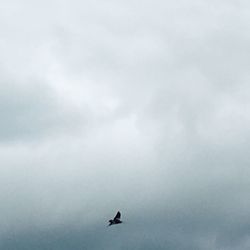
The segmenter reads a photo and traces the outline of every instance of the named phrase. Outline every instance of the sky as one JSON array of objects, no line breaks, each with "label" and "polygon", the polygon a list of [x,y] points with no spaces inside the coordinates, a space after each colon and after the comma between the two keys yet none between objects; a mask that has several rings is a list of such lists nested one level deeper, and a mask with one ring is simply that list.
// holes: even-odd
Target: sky
[{"label": "sky", "polygon": [[[46,0],[37,2],[29,0],[1,0],[0,7],[0,196],[0,248],[7,250],[143,250],[245,250],[250,248],[250,168],[249,148],[250,144],[250,46],[250,2],[246,0],[220,0],[135,1]],[[108,227],[108,221],[120,210],[124,224]]]}]

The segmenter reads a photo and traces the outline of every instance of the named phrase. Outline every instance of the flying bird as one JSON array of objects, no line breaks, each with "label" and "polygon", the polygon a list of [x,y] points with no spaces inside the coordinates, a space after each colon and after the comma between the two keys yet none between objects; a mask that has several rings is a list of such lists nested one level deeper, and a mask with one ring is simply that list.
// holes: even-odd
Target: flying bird
[{"label": "flying bird", "polygon": [[121,216],[121,213],[118,211],[115,217],[114,218],[114,219],[109,220],[109,224],[110,223],[108,226],[114,225],[115,224],[119,224],[123,222],[120,220]]}]

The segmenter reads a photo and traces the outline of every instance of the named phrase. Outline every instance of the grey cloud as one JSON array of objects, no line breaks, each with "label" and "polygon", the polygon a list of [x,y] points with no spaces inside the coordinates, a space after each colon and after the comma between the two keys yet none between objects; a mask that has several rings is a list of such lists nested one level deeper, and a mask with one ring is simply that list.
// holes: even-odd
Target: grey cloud
[{"label": "grey cloud", "polygon": [[[245,1],[179,1],[175,2],[151,1],[101,2],[57,1],[36,3],[24,0],[4,3],[1,18],[0,57],[0,111],[1,201],[1,248],[6,249],[192,249],[249,249],[249,168],[249,92],[248,79],[249,38],[246,31],[249,27],[249,4]],[[125,223],[118,227],[106,228],[106,221],[117,209],[121,209]]]},{"label": "grey cloud", "polygon": [[33,140],[42,136],[46,137],[56,132],[67,133],[73,128],[81,129],[84,125],[84,115],[87,116],[87,107],[85,114],[83,115],[72,107],[65,107],[61,102],[60,98],[57,97],[53,90],[47,84],[41,83],[36,79],[28,79],[25,83],[21,81],[17,83],[16,79],[8,78],[5,76],[2,80],[0,99],[1,99],[0,103],[1,111],[0,139],[3,143],[9,141]]},{"label": "grey cloud", "polygon": [[[224,224],[218,217],[205,218],[203,214],[192,214],[185,213],[179,214],[174,211],[168,213],[167,217],[163,213],[159,213],[153,218],[148,218],[144,217],[140,220],[133,218],[133,221],[127,220],[123,227],[113,228],[105,228],[105,226],[100,224],[88,228],[77,225],[72,226],[68,225],[63,227],[51,228],[44,230],[34,229],[25,231],[20,234],[13,233],[1,241],[2,246],[6,249],[12,249],[17,245],[20,247],[15,249],[25,249],[29,248],[38,249],[66,249],[70,248],[79,249],[85,248],[86,249],[125,249],[129,248],[138,249],[164,249],[168,248],[175,249],[247,249],[249,246],[246,240],[250,229],[244,228],[244,223],[240,222],[242,230],[238,228],[239,224],[229,223]],[[224,234],[226,232],[226,239]]]}]

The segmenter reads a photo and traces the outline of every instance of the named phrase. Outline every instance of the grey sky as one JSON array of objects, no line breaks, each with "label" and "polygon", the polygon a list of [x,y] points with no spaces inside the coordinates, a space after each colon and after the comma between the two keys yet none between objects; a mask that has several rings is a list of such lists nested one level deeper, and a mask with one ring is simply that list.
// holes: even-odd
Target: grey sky
[{"label": "grey sky", "polygon": [[[158,249],[197,249],[244,250],[250,247],[249,177],[250,101],[249,70],[250,46],[250,2],[245,0],[229,1],[181,0],[175,1],[46,1],[4,1],[0,5],[0,178],[0,248],[13,250],[78,249],[143,249],[147,250]],[[115,227],[106,228],[106,222],[120,209],[125,223]]]}]

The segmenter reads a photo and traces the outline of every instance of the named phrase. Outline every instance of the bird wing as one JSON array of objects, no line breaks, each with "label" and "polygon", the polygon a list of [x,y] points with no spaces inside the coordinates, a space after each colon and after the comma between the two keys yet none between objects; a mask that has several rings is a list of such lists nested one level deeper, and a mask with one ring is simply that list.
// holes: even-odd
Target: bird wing
[{"label": "bird wing", "polygon": [[121,217],[121,213],[120,214],[119,210],[114,218],[114,220],[122,218]]}]

